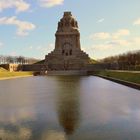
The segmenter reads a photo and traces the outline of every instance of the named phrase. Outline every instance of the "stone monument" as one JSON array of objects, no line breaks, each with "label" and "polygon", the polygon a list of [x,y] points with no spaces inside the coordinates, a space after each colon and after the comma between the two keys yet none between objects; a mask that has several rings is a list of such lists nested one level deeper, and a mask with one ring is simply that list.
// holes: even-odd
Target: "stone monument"
[{"label": "stone monument", "polygon": [[88,54],[81,50],[80,39],[80,33],[78,29],[78,24],[74,17],[72,16],[71,12],[64,12],[63,18],[58,23],[58,27],[55,35],[56,37],[55,44],[55,48],[52,52],[45,56],[45,64],[47,68],[48,71],[61,71],[66,70],[64,71],[73,70],[83,70],[85,69],[87,64],[89,64],[90,59],[88,55]]}]

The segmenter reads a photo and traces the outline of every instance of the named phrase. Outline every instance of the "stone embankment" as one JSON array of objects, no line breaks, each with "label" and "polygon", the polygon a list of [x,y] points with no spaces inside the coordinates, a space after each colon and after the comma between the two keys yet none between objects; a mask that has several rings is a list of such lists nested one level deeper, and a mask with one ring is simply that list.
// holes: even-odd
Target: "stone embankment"
[{"label": "stone embankment", "polygon": [[46,75],[53,75],[51,76],[56,75],[76,75],[74,76],[79,75],[87,75],[87,71],[81,70],[82,71],[78,70],[69,70],[67,71],[48,71],[47,70]]},{"label": "stone embankment", "polygon": [[109,80],[110,80],[117,83],[130,87],[140,90],[140,84],[135,83],[122,80],[110,77],[99,75],[96,76]]}]

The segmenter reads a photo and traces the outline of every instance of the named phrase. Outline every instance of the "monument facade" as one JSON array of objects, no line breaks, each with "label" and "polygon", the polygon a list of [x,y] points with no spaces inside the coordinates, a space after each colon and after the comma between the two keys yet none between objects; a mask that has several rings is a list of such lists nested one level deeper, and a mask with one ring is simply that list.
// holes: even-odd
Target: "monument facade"
[{"label": "monument facade", "polygon": [[45,64],[47,68],[47,70],[51,71],[56,70],[84,70],[89,63],[90,59],[88,55],[83,51],[81,50],[80,39],[80,33],[78,28],[78,24],[74,17],[72,16],[71,12],[64,12],[63,18],[58,23],[58,27],[55,35],[56,37],[55,44],[55,48],[52,52],[45,56]]}]

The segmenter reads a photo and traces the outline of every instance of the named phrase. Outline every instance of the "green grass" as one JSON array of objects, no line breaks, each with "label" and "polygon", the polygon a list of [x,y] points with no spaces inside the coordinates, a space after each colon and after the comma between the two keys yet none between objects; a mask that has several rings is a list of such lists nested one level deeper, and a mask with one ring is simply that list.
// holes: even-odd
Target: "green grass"
[{"label": "green grass", "polygon": [[98,75],[105,76],[118,79],[126,81],[135,83],[140,84],[140,73],[136,73],[126,72],[119,72],[115,71],[117,72],[113,71],[98,71],[96,74]]},{"label": "green grass", "polygon": [[39,61],[33,64],[44,64],[45,62],[45,60],[40,60],[42,61]]},{"label": "green grass", "polygon": [[9,78],[11,77],[22,76],[20,77],[24,76],[33,75],[33,72],[10,72],[3,69],[0,69],[0,79],[3,78]]},{"label": "green grass", "polygon": [[7,72],[7,70],[1,67],[0,68],[0,72]]}]

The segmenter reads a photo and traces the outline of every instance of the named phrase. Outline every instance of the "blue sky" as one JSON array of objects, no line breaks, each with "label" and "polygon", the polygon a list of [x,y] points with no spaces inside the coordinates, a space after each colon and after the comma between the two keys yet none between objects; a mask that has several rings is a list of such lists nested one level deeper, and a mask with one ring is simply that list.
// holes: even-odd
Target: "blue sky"
[{"label": "blue sky", "polygon": [[54,49],[55,36],[54,35],[56,31],[57,25],[58,22],[63,15],[63,11],[71,11],[73,15],[77,20],[79,24],[79,28],[81,35],[81,45],[82,49],[88,53],[90,57],[97,59],[103,58],[109,56],[140,49],[140,0],[0,0],[0,54],[5,55],[20,55],[28,57],[33,57],[43,59],[45,55]]}]

